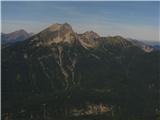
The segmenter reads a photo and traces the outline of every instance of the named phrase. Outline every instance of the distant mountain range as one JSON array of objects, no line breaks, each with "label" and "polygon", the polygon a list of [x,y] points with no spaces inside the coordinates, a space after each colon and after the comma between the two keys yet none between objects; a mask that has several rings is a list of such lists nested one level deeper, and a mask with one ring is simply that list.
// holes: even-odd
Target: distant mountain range
[{"label": "distant mountain range", "polygon": [[160,89],[159,67],[160,67],[159,61],[160,53],[159,51],[152,50],[152,48],[144,47],[143,43],[127,39],[120,36],[102,37],[91,30],[81,34],[76,33],[68,23],[60,24],[57,23],[50,26],[38,33],[21,42],[14,43],[9,46],[2,48],[1,52],[2,70],[1,86],[2,102],[2,119],[9,118],[28,120],[41,120],[42,117],[45,120],[53,119],[58,117],[66,119],[68,117],[78,116],[99,115],[106,114],[105,120],[107,119],[112,120],[131,120],[135,119],[148,120],[154,120],[157,116],[158,111],[160,111],[158,98]]},{"label": "distant mountain range", "polygon": [[160,41],[156,41],[150,40],[151,41],[144,40],[140,40],[143,42],[149,45],[153,45],[152,46],[156,45],[160,45]]},{"label": "distant mountain range", "polygon": [[132,39],[127,39],[130,41],[135,45],[140,48],[146,52],[150,52],[154,50],[160,50],[160,42],[155,42],[143,41]]},{"label": "distant mountain range", "polygon": [[5,34],[7,33],[1,33],[1,42],[2,44],[15,43],[16,42],[25,40],[33,35],[33,33],[29,33],[22,29],[20,30],[19,30],[9,33]]},{"label": "distant mountain range", "polygon": [[[15,43],[16,42],[23,41],[34,35],[33,33],[29,33],[22,29],[20,30],[19,30],[9,33],[5,34],[7,33],[1,33],[1,41],[2,45],[7,44]],[[158,42],[141,41],[140,40],[132,39],[131,39],[127,39],[130,41],[136,46],[140,48],[146,52],[150,52],[154,50],[160,50],[160,43]],[[93,38],[96,37],[94,38],[100,37],[98,34],[92,31],[88,31],[83,34],[79,34],[80,36],[84,36],[84,35],[91,38],[92,36]],[[87,41],[90,42],[92,41]]]},{"label": "distant mountain range", "polygon": [[144,42],[132,39],[127,39],[130,41],[136,46],[140,48],[146,52],[150,52],[154,50],[154,47],[145,43]]}]

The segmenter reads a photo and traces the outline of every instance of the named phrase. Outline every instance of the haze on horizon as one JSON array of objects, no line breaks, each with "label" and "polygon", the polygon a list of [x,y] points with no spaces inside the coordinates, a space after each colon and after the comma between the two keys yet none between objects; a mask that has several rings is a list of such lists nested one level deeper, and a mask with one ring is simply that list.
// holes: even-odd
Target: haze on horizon
[{"label": "haze on horizon", "polygon": [[55,23],[63,23],[67,22],[72,25],[75,32],[82,33],[89,30],[92,30],[103,36],[120,35],[124,37],[142,40],[160,41],[159,36],[160,35],[159,28],[160,27],[159,22],[159,18],[160,14],[159,12],[160,2],[147,1],[139,2],[141,1],[123,2],[108,1],[102,2],[84,2],[80,1],[74,2],[60,2],[52,1],[44,2],[40,1],[35,2],[31,1],[25,2],[16,2],[2,1],[2,32],[7,33],[20,29],[24,29],[30,32],[37,33],[44,29],[48,26]]}]

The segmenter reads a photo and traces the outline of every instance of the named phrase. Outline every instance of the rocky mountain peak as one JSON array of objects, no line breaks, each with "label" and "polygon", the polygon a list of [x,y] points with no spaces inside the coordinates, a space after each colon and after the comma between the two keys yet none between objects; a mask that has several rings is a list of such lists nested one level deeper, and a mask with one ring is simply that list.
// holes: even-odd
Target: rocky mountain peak
[{"label": "rocky mountain peak", "polygon": [[[61,44],[66,43],[72,45],[79,45],[85,48],[85,49],[96,48],[101,44],[103,38],[99,36],[96,32],[92,31],[87,31],[81,34],[78,34],[74,32],[70,24],[66,23],[62,24],[57,23],[50,26],[38,34],[33,37],[31,41],[36,41],[38,42],[34,42],[36,46],[46,46],[56,44]],[[114,36],[109,37],[104,37],[104,41],[108,40],[106,41],[110,44],[116,45],[115,44],[121,45],[128,46],[129,43],[123,37],[119,36]],[[74,43],[76,44],[73,44]]]},{"label": "rocky mountain peak", "polygon": [[50,26],[46,29],[44,30],[46,31],[55,32],[56,31],[60,31],[65,29],[66,31],[64,32],[73,32],[71,25],[67,23],[61,24],[58,23],[54,24]]},{"label": "rocky mountain peak", "polygon": [[54,24],[50,26],[41,32],[40,31],[39,36],[42,38],[40,38],[43,42],[44,43],[48,44],[57,43],[62,43],[66,42],[69,43],[73,43],[75,39],[73,38],[75,38],[75,34],[71,26],[72,25],[70,25],[67,23],[61,24],[57,23],[55,24]]},{"label": "rocky mountain peak", "polygon": [[23,29],[21,29],[14,32],[26,33],[28,33]]},{"label": "rocky mountain peak", "polygon": [[79,41],[84,48],[93,48],[97,46],[97,44],[96,39],[101,37],[96,33],[93,31],[88,31],[82,34],[79,34],[78,37],[79,37]]},{"label": "rocky mountain peak", "polygon": [[99,38],[100,37],[96,32],[92,31],[86,31],[83,35],[91,39]]},{"label": "rocky mountain peak", "polygon": [[13,38],[13,36],[16,37],[21,35],[25,36],[28,36],[28,34],[24,29],[20,29],[20,30],[15,31],[8,34],[12,35]]},{"label": "rocky mountain peak", "polygon": [[61,28],[62,24],[57,23],[55,24],[54,24],[48,27],[45,31],[47,30],[50,31],[54,31],[52,32],[59,30]]}]

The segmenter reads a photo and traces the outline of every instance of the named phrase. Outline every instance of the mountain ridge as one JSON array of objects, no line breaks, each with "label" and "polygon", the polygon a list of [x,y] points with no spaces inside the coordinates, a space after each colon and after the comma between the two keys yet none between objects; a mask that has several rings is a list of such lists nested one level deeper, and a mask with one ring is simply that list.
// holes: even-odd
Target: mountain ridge
[{"label": "mountain ridge", "polygon": [[1,33],[1,40],[2,44],[5,44],[8,43],[6,44],[10,43],[14,43],[19,41],[23,41],[32,36],[33,34],[34,33],[29,33],[24,30],[25,29],[19,29],[21,30],[17,30],[13,32],[9,33]]},{"label": "mountain ridge", "polygon": [[[61,24],[57,23],[48,27],[32,37],[32,41],[37,41],[37,46],[42,45],[60,44],[65,43],[72,44],[78,44],[82,46],[87,49],[94,48],[98,47],[105,38],[107,40],[108,38],[110,39],[111,37],[102,37],[95,32],[93,31],[87,31],[83,33],[79,34],[73,31],[72,26],[67,23]],[[125,41],[130,42],[126,39],[120,36],[115,36],[118,42],[118,40],[125,43]]]}]

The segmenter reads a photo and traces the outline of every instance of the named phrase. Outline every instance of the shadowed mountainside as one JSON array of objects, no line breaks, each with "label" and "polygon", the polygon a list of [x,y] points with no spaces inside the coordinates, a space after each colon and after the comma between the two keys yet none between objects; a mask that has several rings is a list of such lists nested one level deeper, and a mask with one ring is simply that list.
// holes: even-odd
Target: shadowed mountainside
[{"label": "shadowed mountainside", "polygon": [[[62,117],[66,118],[72,116],[79,115],[77,116],[92,115],[101,115],[103,109],[107,109],[105,113],[109,120],[134,120],[132,119],[151,120],[158,119],[158,116],[160,108],[159,99],[160,93],[158,92],[160,89],[159,66],[160,68],[159,62],[160,52],[155,51],[148,53],[136,46],[126,39],[120,36],[106,37],[100,37],[97,33],[90,31],[80,34],[75,33],[72,28],[67,22],[63,24],[54,24],[37,34],[36,34],[24,41],[16,43],[2,49],[2,109],[2,119],[9,117],[14,120],[19,119],[29,120],[33,119],[37,120]],[[91,105],[91,111],[87,110]]]}]

